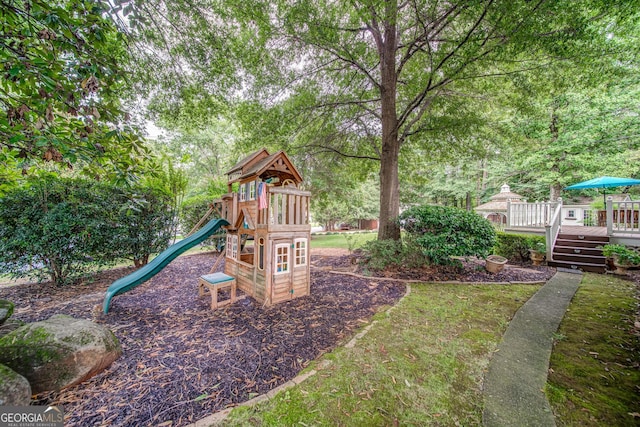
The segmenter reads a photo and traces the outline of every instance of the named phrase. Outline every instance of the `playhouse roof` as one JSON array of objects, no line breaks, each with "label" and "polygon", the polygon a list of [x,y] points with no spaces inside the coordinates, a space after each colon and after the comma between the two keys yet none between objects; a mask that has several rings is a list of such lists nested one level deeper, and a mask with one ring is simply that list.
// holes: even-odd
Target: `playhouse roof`
[{"label": "playhouse roof", "polygon": [[227,172],[229,178],[229,182],[234,182],[253,177],[260,177],[264,180],[273,177],[278,177],[283,181],[286,179],[291,179],[297,184],[303,181],[302,177],[283,150],[270,155],[266,149],[261,149],[249,155],[236,164],[232,169]]},{"label": "playhouse roof", "polygon": [[231,168],[226,174],[230,176],[239,176],[245,173],[246,169],[259,160],[269,156],[268,151],[264,148],[250,154],[242,159]]}]

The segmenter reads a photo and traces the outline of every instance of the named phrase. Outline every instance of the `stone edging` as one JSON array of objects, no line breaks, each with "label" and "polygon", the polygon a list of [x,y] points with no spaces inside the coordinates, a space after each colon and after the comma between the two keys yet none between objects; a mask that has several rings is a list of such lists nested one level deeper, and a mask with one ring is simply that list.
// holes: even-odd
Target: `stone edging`
[{"label": "stone edging", "polygon": [[[266,393],[241,403],[234,407],[224,409],[199,420],[186,427],[208,427],[212,425],[217,425],[225,420],[235,407],[252,406],[268,401],[273,398],[279,393],[304,382],[307,379],[317,374],[319,370],[325,369],[331,365],[331,361],[326,359],[319,362],[317,368],[298,375],[294,378],[273,389]],[[344,345],[345,348],[353,348],[358,340],[362,339],[378,321],[374,320],[368,324],[365,328],[353,337],[349,342]],[[385,315],[389,315],[395,308],[399,304],[411,293],[411,287],[409,283],[406,283],[406,290],[404,295],[391,307],[385,311]],[[336,272],[340,275],[345,273]]]}]

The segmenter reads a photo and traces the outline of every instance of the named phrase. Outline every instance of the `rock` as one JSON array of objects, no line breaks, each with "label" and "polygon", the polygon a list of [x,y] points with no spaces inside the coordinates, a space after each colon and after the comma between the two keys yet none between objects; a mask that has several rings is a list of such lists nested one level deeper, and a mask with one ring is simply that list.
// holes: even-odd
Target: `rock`
[{"label": "rock", "polygon": [[31,398],[31,388],[27,379],[14,371],[5,365],[0,364],[0,406],[25,406],[29,405]]},{"label": "rock", "polygon": [[97,374],[105,369],[121,355],[122,351],[118,340],[110,330],[93,322],[64,315],[56,315],[46,320],[27,324],[0,338],[0,361],[27,379],[31,385],[32,393],[36,394],[45,391],[56,391],[79,383]]},{"label": "rock", "polygon": [[25,325],[26,323],[20,320],[16,319],[9,319],[2,324],[0,324],[0,338],[5,335],[19,328],[20,327]]},{"label": "rock", "polygon": [[14,305],[12,302],[5,300],[0,299],[0,325],[2,325],[13,313],[14,309]]}]

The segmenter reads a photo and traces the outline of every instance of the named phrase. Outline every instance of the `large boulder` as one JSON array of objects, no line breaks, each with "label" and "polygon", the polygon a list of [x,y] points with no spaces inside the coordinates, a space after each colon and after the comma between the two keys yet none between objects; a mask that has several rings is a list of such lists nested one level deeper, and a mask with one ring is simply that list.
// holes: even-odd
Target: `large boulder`
[{"label": "large boulder", "polygon": [[14,305],[12,302],[5,300],[0,299],[0,325],[2,325],[13,313],[14,309]]},{"label": "large boulder", "polygon": [[81,382],[97,374],[105,369],[121,355],[122,351],[118,340],[110,330],[93,322],[64,315],[56,315],[46,320],[25,325],[0,338],[0,361],[27,379],[34,394],[46,391],[56,391]]},{"label": "large boulder", "polygon": [[26,324],[26,323],[18,319],[12,318],[4,322],[5,323],[0,324],[0,338],[5,335],[6,335],[11,332]]},{"label": "large boulder", "polygon": [[28,380],[5,365],[0,364],[0,406],[25,406],[29,405],[31,398],[31,388]]}]

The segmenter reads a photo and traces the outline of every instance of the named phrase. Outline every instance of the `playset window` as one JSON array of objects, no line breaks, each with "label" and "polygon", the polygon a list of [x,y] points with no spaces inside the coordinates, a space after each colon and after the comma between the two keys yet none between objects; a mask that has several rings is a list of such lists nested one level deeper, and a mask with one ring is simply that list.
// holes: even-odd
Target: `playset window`
[{"label": "playset window", "polygon": [[307,239],[295,239],[295,266],[302,266],[307,264]]},{"label": "playset window", "polygon": [[256,198],[256,183],[255,181],[251,181],[249,184],[249,189],[248,200],[255,200]]},{"label": "playset window", "polygon": [[263,269],[264,271],[264,255],[265,239],[263,238],[259,238],[258,241],[258,269],[262,271]]},{"label": "playset window", "polygon": [[281,274],[289,272],[289,244],[279,244],[275,246],[275,274]]}]

